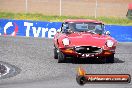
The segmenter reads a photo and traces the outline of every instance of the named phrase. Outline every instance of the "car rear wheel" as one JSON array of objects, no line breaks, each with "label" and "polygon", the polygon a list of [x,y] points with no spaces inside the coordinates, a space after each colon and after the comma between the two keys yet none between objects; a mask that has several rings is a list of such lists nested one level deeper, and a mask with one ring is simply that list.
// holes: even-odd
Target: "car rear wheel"
[{"label": "car rear wheel", "polygon": [[58,63],[61,63],[65,62],[65,58],[66,58],[64,54],[62,52],[58,52]]}]

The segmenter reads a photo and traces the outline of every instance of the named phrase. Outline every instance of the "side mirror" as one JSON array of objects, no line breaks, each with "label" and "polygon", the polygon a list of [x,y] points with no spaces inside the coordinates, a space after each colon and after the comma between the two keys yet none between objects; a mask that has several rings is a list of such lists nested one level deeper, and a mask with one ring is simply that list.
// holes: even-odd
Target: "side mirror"
[{"label": "side mirror", "polygon": [[64,25],[60,28],[63,30],[66,30],[68,28],[68,24],[62,24]]},{"label": "side mirror", "polygon": [[110,35],[110,32],[108,31],[105,32],[106,35]]},{"label": "side mirror", "polygon": [[64,27],[63,25],[62,30],[66,30],[67,29],[65,25]]}]

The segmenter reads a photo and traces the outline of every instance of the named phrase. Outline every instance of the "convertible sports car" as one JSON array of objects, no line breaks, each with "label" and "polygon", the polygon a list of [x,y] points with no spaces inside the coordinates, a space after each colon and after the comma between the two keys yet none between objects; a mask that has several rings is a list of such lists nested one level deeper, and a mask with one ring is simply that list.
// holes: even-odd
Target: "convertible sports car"
[{"label": "convertible sports car", "polygon": [[106,62],[113,63],[114,61],[114,56],[117,43],[117,41],[113,38],[110,35],[109,31],[105,31],[104,26],[104,25],[102,22],[94,20],[78,19],[67,19],[69,20],[65,20],[62,24],[61,30],[57,31],[57,32],[54,37],[54,58],[57,59],[58,59],[58,63],[66,62],[64,61],[68,58],[66,57],[71,57],[74,59],[78,59],[85,58],[89,59],[90,58],[94,58],[104,63],[108,63]]}]

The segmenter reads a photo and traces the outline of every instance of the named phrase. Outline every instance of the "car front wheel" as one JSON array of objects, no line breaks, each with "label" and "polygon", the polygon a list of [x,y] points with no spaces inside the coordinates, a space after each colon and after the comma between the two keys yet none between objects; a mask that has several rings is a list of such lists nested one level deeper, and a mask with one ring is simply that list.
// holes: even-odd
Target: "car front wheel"
[{"label": "car front wheel", "polygon": [[58,55],[57,50],[54,46],[54,58],[57,59],[58,59]]},{"label": "car front wheel", "polygon": [[114,54],[104,57],[103,57],[99,60],[101,60],[101,63],[114,63]]},{"label": "car front wheel", "polygon": [[106,57],[106,63],[114,63],[114,54],[111,55]]},{"label": "car front wheel", "polygon": [[58,52],[58,63],[61,63],[65,62],[65,58],[66,58],[64,54],[62,52]]}]

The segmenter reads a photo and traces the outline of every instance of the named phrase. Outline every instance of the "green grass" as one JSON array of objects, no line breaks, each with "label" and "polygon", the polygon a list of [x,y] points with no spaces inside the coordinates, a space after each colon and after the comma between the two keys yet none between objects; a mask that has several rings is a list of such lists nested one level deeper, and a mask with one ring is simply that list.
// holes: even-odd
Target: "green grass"
[{"label": "green grass", "polygon": [[105,23],[105,24],[109,24],[124,25],[132,25],[132,20],[126,19],[128,18],[124,18],[110,17],[98,17],[95,19],[94,17],[80,16],[81,17],[73,16],[48,16],[40,14],[35,13],[29,14],[31,13],[24,14],[26,13],[16,13],[4,12],[0,12],[0,19],[3,18],[8,19],[23,20],[30,20],[39,21],[43,21],[58,22],[62,22],[66,19],[92,19],[101,21]]}]

